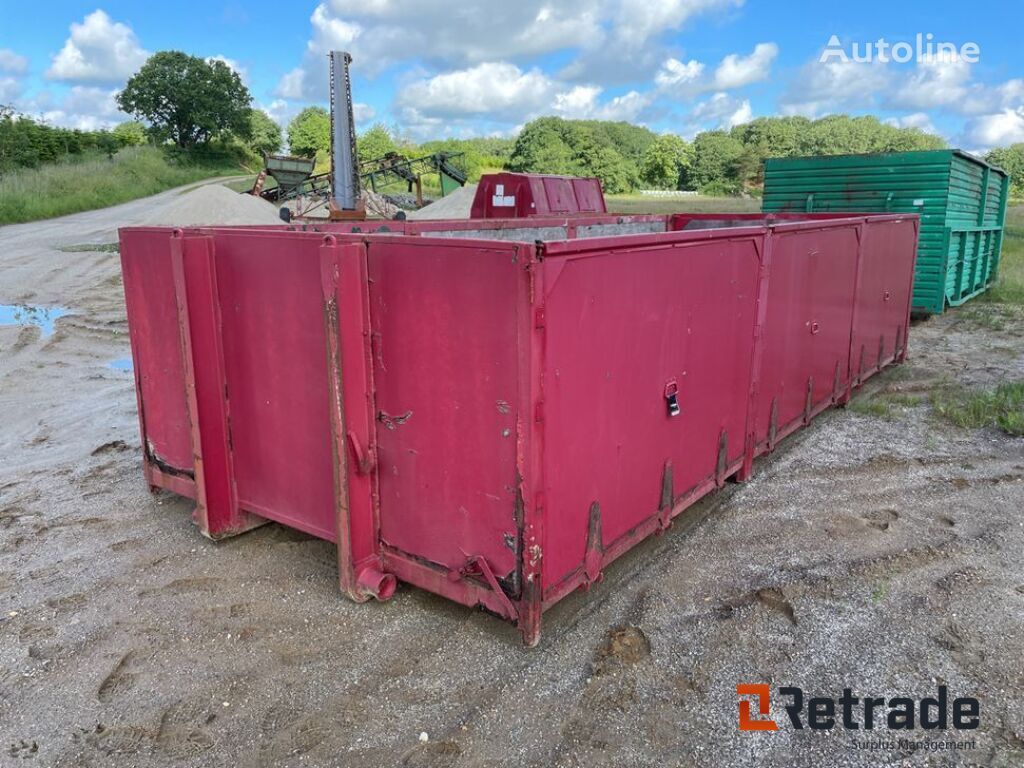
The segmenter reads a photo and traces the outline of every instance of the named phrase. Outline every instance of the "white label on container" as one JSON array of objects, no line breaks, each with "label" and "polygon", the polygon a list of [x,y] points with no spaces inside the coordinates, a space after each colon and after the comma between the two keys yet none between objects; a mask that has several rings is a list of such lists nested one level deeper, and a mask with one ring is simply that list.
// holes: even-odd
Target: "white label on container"
[{"label": "white label on container", "polygon": [[496,194],[492,196],[492,206],[497,207],[514,207],[516,203],[515,196],[507,196]]},{"label": "white label on container", "polygon": [[912,204],[919,207],[924,205],[924,199],[918,198],[919,199],[914,199]]},{"label": "white label on container", "polygon": [[495,196],[504,196],[504,188],[503,184],[496,184],[495,187]]}]

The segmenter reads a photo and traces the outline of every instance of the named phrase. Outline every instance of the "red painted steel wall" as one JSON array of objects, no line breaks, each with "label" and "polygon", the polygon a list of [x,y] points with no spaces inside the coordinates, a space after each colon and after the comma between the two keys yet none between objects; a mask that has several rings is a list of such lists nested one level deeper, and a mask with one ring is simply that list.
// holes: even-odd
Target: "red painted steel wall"
[{"label": "red painted steel wall", "polygon": [[152,460],[180,470],[193,470],[177,312],[169,248],[170,238],[168,230],[151,230],[129,229],[121,233],[122,268],[140,418],[143,428],[144,448]]},{"label": "red painted steel wall", "polygon": [[381,543],[457,571],[471,553],[485,557],[498,578],[512,580],[518,563],[517,497],[519,493],[517,426],[528,391],[527,369],[520,366],[528,339],[521,338],[520,327],[527,311],[529,282],[519,244],[454,241],[441,246],[418,238],[394,238],[368,245],[368,265],[379,468]]},{"label": "red painted steel wall", "polygon": [[[710,216],[695,230],[697,217],[671,217],[673,231],[534,243],[501,241],[501,236],[543,226],[577,232],[569,219],[477,223],[479,230],[500,229],[495,240],[430,236],[430,231],[459,231],[464,222],[396,234],[296,231],[291,228],[133,229],[122,231],[122,258],[148,483],[196,498],[196,521],[205,534],[218,538],[272,519],[337,543],[340,587],[355,600],[390,597],[395,577],[469,605],[480,605],[518,624],[529,644],[538,641],[542,610],[569,592],[599,579],[605,565],[731,477],[747,478],[754,458],[828,406],[844,402],[864,379],[905,355],[917,229],[915,216],[741,218],[724,228]],[[666,396],[675,392],[679,413],[673,416]]]},{"label": "red painted steel wall", "polygon": [[[595,243],[580,242],[570,251],[547,254],[543,263],[544,299],[543,435],[546,506],[544,581],[548,595],[583,564],[592,505],[599,504],[603,549],[659,511],[668,467],[670,501],[716,475],[721,437],[727,435],[726,463],[737,464],[743,459],[745,422],[752,357],[759,258],[756,234],[727,241],[681,241],[664,244],[649,243],[634,249],[606,239]],[[665,390],[674,381],[678,390],[679,416],[668,416]]]},{"label": "red painted steel wall", "polygon": [[541,216],[554,216],[568,214],[595,214],[608,212],[599,179],[547,175],[503,172],[483,175],[477,187],[470,215],[471,219],[517,218],[536,215]]}]

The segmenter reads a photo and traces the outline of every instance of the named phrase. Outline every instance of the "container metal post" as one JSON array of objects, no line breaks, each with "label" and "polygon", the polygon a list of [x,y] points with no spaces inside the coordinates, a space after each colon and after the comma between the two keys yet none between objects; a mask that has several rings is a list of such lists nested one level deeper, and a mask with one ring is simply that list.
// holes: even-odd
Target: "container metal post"
[{"label": "container metal post", "polygon": [[187,237],[178,229],[172,234],[170,252],[185,381],[185,393],[191,441],[196,499],[194,518],[202,533],[212,539],[225,538],[264,524],[267,520],[240,509],[235,482],[230,430],[229,389],[226,378],[213,238],[204,236]]}]

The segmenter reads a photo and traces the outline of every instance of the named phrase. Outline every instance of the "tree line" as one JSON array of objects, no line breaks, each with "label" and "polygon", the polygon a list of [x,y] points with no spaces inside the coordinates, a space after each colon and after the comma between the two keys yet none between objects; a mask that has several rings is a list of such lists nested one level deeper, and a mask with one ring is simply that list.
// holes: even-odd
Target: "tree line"
[{"label": "tree line", "polygon": [[619,193],[641,188],[692,190],[711,195],[736,194],[757,189],[763,181],[763,160],[770,157],[934,149],[946,147],[943,139],[914,128],[898,128],[869,116],[833,115],[816,120],[800,117],[763,117],[727,130],[715,130],[698,133],[690,143],[674,133],[656,134],[649,130],[626,123],[567,120],[551,116],[527,123],[517,138],[508,165],[513,170],[534,171],[547,167],[552,172],[600,177],[607,192]]},{"label": "tree line", "polygon": [[259,154],[279,151],[283,140],[281,128],[264,111],[252,108],[252,96],[236,73],[221,61],[204,59],[175,51],[166,51],[152,55],[116,97],[119,108],[136,119],[123,122],[110,130],[81,130],[56,127],[17,111],[14,106],[0,105],[0,173],[105,154],[109,157],[126,147],[150,144],[162,147],[178,159],[204,159],[216,155],[236,157],[242,163],[256,164]]},{"label": "tree line", "polygon": [[[916,128],[892,126],[872,116],[832,115],[814,120],[797,116],[760,118],[730,129],[700,132],[690,141],[671,133],[658,134],[644,127],[622,122],[541,117],[528,122],[514,138],[443,139],[416,144],[396,128],[377,123],[360,135],[358,145],[361,161],[396,152],[410,157],[440,151],[464,153],[461,161],[471,180],[496,169],[599,177],[607,193],[622,193],[644,188],[692,190],[711,195],[756,193],[762,183],[763,161],[770,157],[941,149],[947,145],[942,138]],[[151,56],[116,97],[120,109],[135,118],[108,131],[84,131],[53,127],[0,105],[0,172],[100,153],[110,155],[125,147],[148,142],[183,154],[218,149],[255,162],[259,155],[280,151],[286,134],[265,112],[252,107],[252,96],[238,74],[221,61],[203,59],[176,51],[164,51]],[[328,160],[331,117],[323,107],[306,107],[287,126],[288,147],[291,153]],[[988,158],[1014,175],[1014,193],[1024,195],[1024,144],[990,151]]]}]

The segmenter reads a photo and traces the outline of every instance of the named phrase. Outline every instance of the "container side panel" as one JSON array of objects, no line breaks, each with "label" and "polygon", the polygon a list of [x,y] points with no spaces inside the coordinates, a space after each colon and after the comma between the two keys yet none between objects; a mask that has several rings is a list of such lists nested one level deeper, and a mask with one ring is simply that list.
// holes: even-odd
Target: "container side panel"
[{"label": "container side panel", "polygon": [[182,471],[191,471],[193,467],[181,345],[170,256],[171,231],[134,229],[121,232],[121,261],[134,365],[140,393],[141,415],[145,430],[144,447],[150,458],[160,465]]},{"label": "container side panel", "polygon": [[864,229],[851,352],[851,364],[854,377],[861,379],[898,357],[907,339],[907,322],[911,297],[911,279],[914,267],[915,235],[914,221],[908,219],[900,221],[868,222]]},{"label": "container side panel", "polygon": [[758,442],[773,443],[776,437],[827,402],[846,387],[849,379],[849,349],[858,248],[856,225],[806,231],[775,231],[764,331],[764,348],[756,404],[756,437]]},{"label": "container side panel", "polygon": [[[723,238],[632,250],[626,245],[577,257],[550,257],[543,262],[548,293],[544,300],[546,358],[543,369],[544,475],[546,508],[543,580],[549,591],[583,564],[588,542],[603,549],[658,512],[668,491],[670,503],[717,473],[722,457],[730,464],[742,456],[749,394],[759,258],[753,238]],[[670,415],[666,393],[676,388],[679,416]],[[593,531],[595,513],[601,517],[597,535]]]},{"label": "container side panel", "polygon": [[517,430],[524,415],[519,412],[519,351],[517,321],[527,273],[515,246],[411,240],[407,243],[369,243],[368,257],[374,374],[376,387],[381,535],[384,544],[449,569],[460,570],[470,557],[482,556],[499,579],[516,572],[518,540]]},{"label": "container side panel", "polygon": [[950,150],[808,158],[777,158],[766,161],[764,194],[762,206],[765,212],[791,211],[889,213],[916,213],[922,218],[914,290],[914,306],[921,311],[940,312],[944,309],[948,282],[953,280],[947,257],[952,247],[947,236],[947,203],[971,194],[962,189],[957,193],[957,182],[952,170],[959,156]]},{"label": "container side panel", "polygon": [[231,433],[239,501],[244,508],[325,539],[336,539],[326,345],[318,238],[274,237],[218,232],[215,243]]}]

